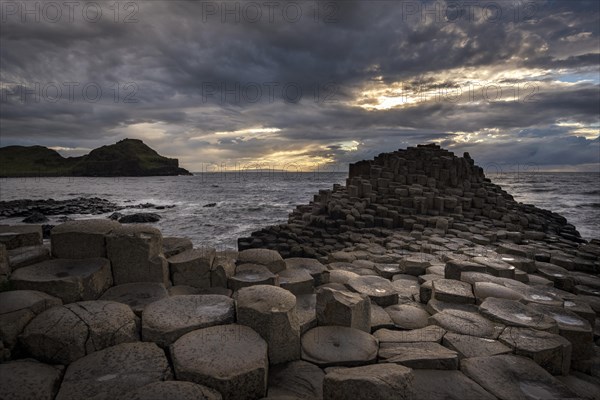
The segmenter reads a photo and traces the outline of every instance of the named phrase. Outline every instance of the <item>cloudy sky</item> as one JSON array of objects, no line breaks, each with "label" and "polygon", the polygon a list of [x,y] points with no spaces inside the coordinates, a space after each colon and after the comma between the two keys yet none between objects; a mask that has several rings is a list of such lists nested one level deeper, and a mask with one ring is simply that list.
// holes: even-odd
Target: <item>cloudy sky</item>
[{"label": "cloudy sky", "polygon": [[479,165],[492,168],[543,170],[600,170],[600,20],[599,2],[593,1],[343,1],[95,1],[0,1],[0,60],[0,146],[44,144],[66,155],[79,155],[127,137],[142,139],[161,154],[179,158],[181,165],[193,171],[251,165],[308,170],[338,166],[398,148],[435,141],[458,153],[468,150]]}]

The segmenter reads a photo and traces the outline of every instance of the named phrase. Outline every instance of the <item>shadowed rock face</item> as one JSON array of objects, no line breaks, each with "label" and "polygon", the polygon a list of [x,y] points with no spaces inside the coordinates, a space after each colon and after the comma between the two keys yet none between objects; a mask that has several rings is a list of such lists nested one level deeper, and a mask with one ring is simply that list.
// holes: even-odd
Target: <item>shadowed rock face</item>
[{"label": "shadowed rock face", "polygon": [[141,141],[136,139],[124,139],[115,144],[94,149],[89,154],[79,157],[64,158],[56,151],[40,146],[9,146],[0,148],[0,177],[55,176],[154,176],[179,175],[190,175],[189,171],[179,167],[178,160],[164,157],[160,155]]}]

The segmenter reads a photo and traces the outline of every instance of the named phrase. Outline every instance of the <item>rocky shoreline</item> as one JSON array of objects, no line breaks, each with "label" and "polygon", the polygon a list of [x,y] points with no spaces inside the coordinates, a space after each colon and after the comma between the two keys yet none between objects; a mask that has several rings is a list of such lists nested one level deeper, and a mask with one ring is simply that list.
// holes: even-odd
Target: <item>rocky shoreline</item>
[{"label": "rocky shoreline", "polygon": [[163,237],[158,229],[142,224],[125,225],[109,219],[69,221],[52,228],[49,245],[43,245],[41,225],[0,226],[0,354],[0,399],[81,399],[367,399],[598,399],[600,391],[600,241],[586,242],[562,216],[519,202],[487,179],[467,153],[461,158],[432,144],[386,154],[351,165],[347,185],[318,193],[310,204],[297,207],[286,224],[266,228],[238,241],[239,251],[220,251],[207,247],[194,248],[189,238]]}]

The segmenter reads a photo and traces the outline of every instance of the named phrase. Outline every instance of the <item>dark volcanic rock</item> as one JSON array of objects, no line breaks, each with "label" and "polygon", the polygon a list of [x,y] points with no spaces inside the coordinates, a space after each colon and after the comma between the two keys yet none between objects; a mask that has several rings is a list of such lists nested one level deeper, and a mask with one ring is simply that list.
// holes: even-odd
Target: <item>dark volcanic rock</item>
[{"label": "dark volcanic rock", "polygon": [[158,214],[152,213],[134,213],[136,214],[127,215],[120,218],[119,221],[121,223],[146,223],[157,222],[162,218]]},{"label": "dark volcanic rock", "polygon": [[125,215],[119,212],[115,212],[108,217],[108,218],[112,220],[118,220],[123,217]]},{"label": "dark volcanic rock", "polygon": [[122,208],[107,200],[96,197],[88,198],[84,197],[61,200],[48,199],[42,200],[31,200],[27,199],[4,201],[0,201],[0,217],[28,217],[35,213],[43,214],[43,216],[50,216],[74,214],[92,214],[96,215],[116,211]]},{"label": "dark volcanic rock", "polygon": [[280,251],[283,256],[306,257],[316,258],[346,247],[354,233],[387,237],[386,230],[395,229],[414,231],[417,239],[432,232],[452,234],[480,245],[486,245],[496,241],[499,237],[478,228],[472,232],[468,224],[484,221],[495,231],[504,229],[503,237],[509,236],[517,242],[524,237],[557,237],[574,244],[581,241],[579,233],[561,215],[516,201],[511,195],[485,177],[484,172],[470,157],[459,157],[435,144],[428,144],[381,154],[373,159],[350,164],[346,186],[337,184],[330,190],[321,190],[308,205],[299,205],[290,215],[287,224],[268,227],[253,233],[251,237],[238,239],[238,250],[263,247]]},{"label": "dark volcanic rock", "polygon": [[40,212],[35,211],[32,213],[27,217],[22,220],[22,222],[27,223],[40,224],[48,221],[48,218]]}]

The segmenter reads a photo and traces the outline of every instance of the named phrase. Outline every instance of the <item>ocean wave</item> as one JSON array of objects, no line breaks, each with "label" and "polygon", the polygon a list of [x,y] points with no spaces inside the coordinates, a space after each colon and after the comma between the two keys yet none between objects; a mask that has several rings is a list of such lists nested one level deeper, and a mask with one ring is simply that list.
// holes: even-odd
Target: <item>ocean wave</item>
[{"label": "ocean wave", "polygon": [[580,194],[587,195],[600,195],[600,189],[597,189],[595,190],[580,192]]},{"label": "ocean wave", "polygon": [[557,190],[556,188],[533,188],[528,191],[532,192],[537,193],[549,192],[553,192]]},{"label": "ocean wave", "polygon": [[582,204],[579,204],[575,207],[580,208],[600,208],[600,203],[586,203]]}]

